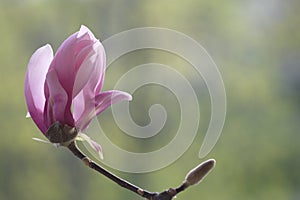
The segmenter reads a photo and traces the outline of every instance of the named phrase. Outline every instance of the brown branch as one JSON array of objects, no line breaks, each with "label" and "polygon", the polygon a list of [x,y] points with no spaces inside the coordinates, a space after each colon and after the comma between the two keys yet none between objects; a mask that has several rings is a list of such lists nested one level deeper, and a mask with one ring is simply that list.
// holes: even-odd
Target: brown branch
[{"label": "brown branch", "polygon": [[212,169],[215,165],[215,160],[211,159],[204,162],[199,165],[188,173],[184,181],[180,186],[175,189],[171,188],[160,193],[154,192],[150,192],[139,187],[131,183],[120,178],[102,167],[90,159],[80,151],[75,142],[75,138],[78,134],[78,130],[74,127],[71,127],[67,125],[63,125],[58,122],[54,122],[50,127],[45,134],[51,143],[57,143],[68,148],[73,154],[85,163],[89,167],[105,176],[116,183],[122,187],[127,189],[137,194],[150,200],[171,200],[177,194],[183,191],[190,186],[199,183]]},{"label": "brown branch", "polygon": [[90,159],[79,150],[75,142],[73,142],[68,145],[68,149],[77,157],[82,160],[85,164],[86,165],[92,169],[93,169],[105,176],[119,185],[137,194],[150,200],[151,200],[158,194],[156,193],[149,192],[145,190],[144,190],[139,187],[134,185],[129,182],[122,179],[108,171]]},{"label": "brown branch", "polygon": [[150,192],[139,187],[125,180],[124,180],[105,169],[90,159],[79,150],[75,142],[73,140],[67,147],[74,155],[83,161],[85,165],[98,172],[105,176],[116,183],[122,187],[127,189],[149,200],[170,200],[174,198],[177,194],[183,191],[190,186],[199,183],[211,170],[215,164],[215,160],[211,159],[204,162],[199,165],[188,173],[184,182],[180,186],[175,189],[171,188],[160,193],[156,192]]}]

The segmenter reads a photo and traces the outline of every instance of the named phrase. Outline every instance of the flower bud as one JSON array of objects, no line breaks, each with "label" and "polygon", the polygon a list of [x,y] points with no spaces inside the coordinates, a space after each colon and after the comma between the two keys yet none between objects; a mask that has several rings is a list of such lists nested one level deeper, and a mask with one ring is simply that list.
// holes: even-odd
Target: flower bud
[{"label": "flower bud", "polygon": [[190,171],[187,175],[185,179],[185,184],[189,185],[188,186],[197,184],[198,183],[214,168],[216,161],[214,159],[210,159],[202,163]]}]

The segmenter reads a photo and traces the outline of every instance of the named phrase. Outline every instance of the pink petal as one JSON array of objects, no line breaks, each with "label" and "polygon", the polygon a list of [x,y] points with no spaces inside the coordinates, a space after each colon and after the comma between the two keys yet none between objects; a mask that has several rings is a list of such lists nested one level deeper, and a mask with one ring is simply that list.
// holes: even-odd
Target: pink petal
[{"label": "pink petal", "polygon": [[96,64],[98,59],[97,50],[98,43],[96,43],[89,48],[85,48],[84,51],[88,51],[89,53],[88,57],[87,55],[86,57],[82,63],[76,75],[76,77],[74,83],[72,95],[74,97],[78,94],[89,81],[91,76],[94,76],[95,73],[93,72],[96,72],[97,64]]},{"label": "pink petal", "polygon": [[86,47],[91,47],[96,41],[90,39],[90,34],[87,28],[83,28],[83,29],[67,38],[62,44],[55,55],[50,67],[51,69],[53,68],[56,70],[58,78],[66,92],[67,92],[68,96],[72,96],[74,82],[78,70],[88,54],[91,52],[82,50]]},{"label": "pink petal", "polygon": [[81,36],[86,35],[87,32],[87,36],[89,37],[89,40],[97,41],[97,40],[93,34],[86,26],[82,25],[81,25],[80,29],[77,35],[77,37],[81,37]]},{"label": "pink petal", "polygon": [[[97,92],[97,87],[101,90],[103,82],[105,71],[105,52],[103,47],[100,42],[98,42],[94,45],[97,45],[97,50],[96,55],[98,56],[94,59],[89,61],[88,64],[94,68],[94,71],[91,73],[89,78],[85,84],[83,89],[82,90],[73,100],[73,112],[74,120],[77,121],[80,117],[85,109],[85,102],[93,102],[97,93],[98,95],[101,91]],[[78,91],[78,86],[75,86],[74,85],[74,90],[76,87]],[[79,71],[77,76],[81,77]],[[92,107],[96,104],[92,103]],[[75,81],[75,85],[76,85],[77,78]],[[73,94],[75,93],[77,92],[73,92]]]},{"label": "pink petal", "polygon": [[78,120],[84,111],[85,105],[85,100],[82,90],[73,100],[73,117],[76,123],[77,120],[78,122]]},{"label": "pink petal", "polygon": [[[86,76],[81,80],[79,82],[75,83],[78,71],[80,70],[84,72],[89,70],[81,69],[81,67],[88,67],[85,65],[81,65],[89,58],[93,55],[94,49],[93,45],[98,42],[91,33],[88,28],[82,26],[79,32],[76,33],[67,38],[59,48],[50,66],[50,69],[55,69],[59,81],[67,94],[68,98],[67,104],[65,110],[65,116],[69,125],[74,125],[72,111],[71,113],[72,98],[77,95],[83,86],[86,80],[87,76]],[[74,89],[74,84],[76,84],[76,89]],[[89,74],[88,72],[83,74]]]},{"label": "pink petal", "polygon": [[72,125],[65,116],[65,111],[68,99],[67,93],[66,93],[64,89],[61,85],[58,79],[57,74],[55,70],[51,70],[47,73],[46,82],[46,87],[45,91],[47,99],[47,107],[45,110],[45,119],[48,126],[49,126],[54,122],[58,121],[63,124],[67,124]]},{"label": "pink petal", "polygon": [[120,102],[124,100],[128,100],[128,101],[132,100],[132,96],[128,93],[116,90],[112,90],[110,91],[106,91],[102,93],[99,94],[95,99],[95,104],[92,103],[94,102],[86,102],[84,113],[82,114],[80,118],[76,123],[80,130],[85,130],[88,126],[91,120],[96,116],[102,112],[107,108],[113,104]]},{"label": "pink petal", "polygon": [[118,103],[125,100],[130,101],[132,100],[132,96],[129,94],[125,92],[116,90],[109,90],[111,91],[106,91],[99,94],[96,98],[96,114],[95,116],[99,114],[105,110],[107,108],[113,104]]},{"label": "pink petal", "polygon": [[103,85],[105,77],[106,63],[106,56],[104,48],[101,43],[101,46],[99,46],[99,51],[98,55],[99,55],[98,61],[99,60],[98,66],[99,64],[99,73],[100,77],[96,76],[92,78],[96,78],[96,84],[95,93],[98,94],[101,92]]},{"label": "pink petal", "polygon": [[[95,68],[98,70],[94,72],[90,78],[88,82],[88,86],[85,88],[87,94],[87,90],[92,93],[89,96],[94,98],[95,94],[99,94],[101,90],[103,85],[105,72],[106,62],[106,57],[104,48],[102,44],[95,37],[91,31],[86,27],[82,25],[79,32],[78,33],[77,37],[88,37],[88,39],[94,41],[93,49],[94,53],[97,55],[94,60],[89,62],[89,64],[93,64]],[[77,93],[73,91],[73,97],[77,95]],[[85,60],[90,56],[85,56],[88,57],[83,60]],[[92,56],[91,54],[88,55]],[[83,62],[82,65],[84,64]],[[81,65],[80,68],[82,67]]]},{"label": "pink petal", "polygon": [[85,93],[85,96],[89,96],[89,98],[93,98],[98,94],[100,93],[104,82],[105,73],[106,63],[106,57],[104,48],[100,42],[98,42],[97,49],[97,58],[95,64],[96,71],[92,75],[87,85],[84,89]]},{"label": "pink petal", "polygon": [[43,114],[45,101],[44,90],[44,85],[46,77],[47,72],[50,64],[53,58],[53,52],[51,46],[48,44],[35,51],[30,60],[28,66],[25,79],[25,86],[24,91],[27,105],[30,115],[38,127],[44,134],[47,128],[44,124]]},{"label": "pink petal", "polygon": [[88,142],[88,143],[93,149],[94,150],[98,153],[100,159],[103,159],[103,153],[101,145],[100,145],[96,142],[92,140],[89,136],[83,133],[79,133],[79,136],[83,139]]}]

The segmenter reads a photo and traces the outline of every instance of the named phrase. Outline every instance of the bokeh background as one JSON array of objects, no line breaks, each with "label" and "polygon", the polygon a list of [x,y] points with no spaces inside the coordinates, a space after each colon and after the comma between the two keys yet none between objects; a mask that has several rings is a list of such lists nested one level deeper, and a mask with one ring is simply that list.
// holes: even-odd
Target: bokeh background
[{"label": "bokeh background", "polygon": [[[74,200],[111,199],[141,199],[87,168],[65,149],[34,142],[31,137],[43,137],[30,119],[25,119],[26,109],[23,91],[24,76],[29,58],[37,48],[49,42],[56,51],[62,41],[84,24],[90,28],[98,38],[105,39],[112,35],[132,28],[149,26],[169,28],[185,33],[200,43],[210,54],[218,66],[224,80],[227,94],[227,117],[223,132],[216,146],[207,157],[217,159],[217,165],[213,172],[200,184],[179,195],[177,199],[250,199],[286,199],[293,200],[300,199],[300,137],[299,133],[300,105],[300,2],[296,0],[257,0],[201,1],[158,0],[148,1],[130,0],[122,1],[100,0],[0,0],[0,81],[0,121],[1,125],[0,152],[0,200],[25,200],[30,199],[57,200],[70,199]],[[164,52],[146,50],[129,53],[121,58],[107,72],[105,89],[111,89],[120,76],[136,65],[151,62],[156,62],[173,66],[191,79],[198,96],[201,109],[201,121],[197,137],[186,153],[173,164],[156,172],[144,174],[131,174],[109,169],[122,177],[151,191],[159,191],[181,183],[187,171],[202,161],[198,157],[198,152],[205,133],[210,116],[210,108],[209,96],[202,80],[194,77],[192,66],[175,56]],[[155,103],[160,103],[165,106],[169,117],[165,128],[154,138],[144,141],[134,139],[124,135],[115,125],[109,109],[102,114],[99,118],[110,139],[121,147],[131,151],[140,152],[158,149],[174,137],[180,116],[178,104],[174,95],[164,87],[148,85],[141,88],[133,95],[134,99],[130,105],[133,119],[141,126],[149,123],[148,108]]]}]

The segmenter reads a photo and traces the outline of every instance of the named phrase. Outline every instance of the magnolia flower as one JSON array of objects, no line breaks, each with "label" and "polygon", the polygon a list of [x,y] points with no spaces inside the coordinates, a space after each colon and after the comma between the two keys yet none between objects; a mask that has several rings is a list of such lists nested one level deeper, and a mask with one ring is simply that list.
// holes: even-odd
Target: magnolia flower
[{"label": "magnolia flower", "polygon": [[[31,56],[26,73],[24,90],[29,113],[34,122],[44,135],[48,136],[47,131],[54,126],[60,130],[68,131],[74,133],[74,137],[80,136],[88,141],[94,149],[101,153],[101,147],[85,135],[79,134],[87,128],[93,117],[99,114],[112,104],[125,100],[132,100],[131,95],[125,92],[115,90],[105,91],[101,91],[104,81],[106,61],[104,48],[87,27],[81,26],[80,30],[69,37],[63,42],[54,56],[51,46],[48,44],[40,48]],[[70,140],[75,138],[72,137],[58,142],[62,145]],[[49,141],[55,144],[55,140],[51,141],[48,137]]]}]

